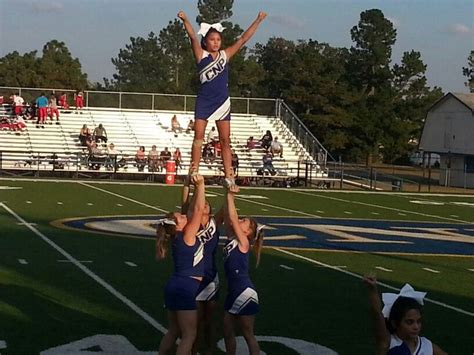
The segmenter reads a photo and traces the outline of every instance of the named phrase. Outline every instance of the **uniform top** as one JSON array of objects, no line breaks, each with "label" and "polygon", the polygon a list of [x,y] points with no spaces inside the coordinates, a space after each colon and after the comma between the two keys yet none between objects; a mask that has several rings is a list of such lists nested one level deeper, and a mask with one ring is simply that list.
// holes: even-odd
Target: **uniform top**
[{"label": "uniform top", "polygon": [[201,60],[197,65],[197,69],[199,74],[199,79],[201,84],[198,91],[198,95],[207,99],[211,99],[217,102],[223,102],[229,97],[228,88],[228,72],[227,57],[224,50],[219,51],[215,60],[210,53],[204,50]]},{"label": "uniform top", "polygon": [[23,105],[24,101],[24,99],[20,96],[15,96],[14,99],[14,103],[16,106],[20,106]]},{"label": "uniform top", "polygon": [[245,253],[241,252],[238,246],[238,239],[230,239],[225,246],[223,251],[224,253],[224,268],[227,279],[233,279],[238,278],[249,277],[249,252]]},{"label": "uniform top", "polygon": [[174,275],[186,277],[200,277],[204,276],[203,248],[203,244],[196,240],[193,246],[186,245],[183,238],[183,232],[178,232],[172,242],[172,250],[174,266]]},{"label": "uniform top", "polygon": [[51,108],[56,109],[57,107],[57,101],[56,97],[51,97],[49,101],[50,105]]},{"label": "uniform top", "polygon": [[391,334],[390,347],[387,355],[433,355],[433,347],[431,341],[424,337],[417,337],[417,345],[416,349],[412,354],[406,343],[395,335]]},{"label": "uniform top", "polygon": [[215,218],[211,217],[209,221],[205,227],[202,227],[196,236],[199,240],[204,246],[204,273],[207,278],[213,279],[217,273],[217,269],[215,260],[215,256],[220,235],[216,223]]},{"label": "uniform top", "polygon": [[36,99],[36,101],[37,107],[42,108],[44,108],[48,106],[48,100],[45,96],[41,96]]}]

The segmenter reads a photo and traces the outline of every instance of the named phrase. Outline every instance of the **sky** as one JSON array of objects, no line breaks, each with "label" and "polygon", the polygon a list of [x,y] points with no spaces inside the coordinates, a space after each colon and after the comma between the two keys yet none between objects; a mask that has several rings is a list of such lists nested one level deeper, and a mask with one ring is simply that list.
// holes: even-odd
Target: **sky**
[{"label": "sky", "polygon": [[[474,0],[234,0],[233,15],[229,20],[245,29],[255,18],[259,10],[267,12],[268,16],[248,45],[252,47],[256,43],[266,43],[270,37],[282,37],[289,40],[316,40],[337,47],[350,47],[353,43],[350,37],[350,29],[358,23],[362,11],[375,8],[382,10],[385,16],[391,20],[397,30],[397,42],[393,48],[392,63],[399,63],[405,51],[415,50],[421,52],[422,59],[427,66],[428,85],[441,87],[445,92],[469,92],[463,83],[467,80],[462,74],[462,67],[467,65],[467,58],[474,47]],[[111,78],[115,70],[110,58],[117,57],[120,49],[130,42],[130,37],[146,37],[150,31],[157,33],[175,18],[179,10],[185,11],[194,24],[197,13],[197,0],[0,0],[0,58],[16,50],[22,54],[34,50],[40,53],[44,44],[53,39],[65,42],[74,57],[78,58],[90,81],[102,81],[102,77]]]}]

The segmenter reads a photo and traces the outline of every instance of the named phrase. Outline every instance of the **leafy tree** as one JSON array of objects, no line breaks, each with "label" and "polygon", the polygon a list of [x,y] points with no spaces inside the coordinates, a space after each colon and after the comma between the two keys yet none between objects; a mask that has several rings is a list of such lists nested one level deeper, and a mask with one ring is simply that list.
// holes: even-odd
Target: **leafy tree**
[{"label": "leafy tree", "polygon": [[192,86],[193,78],[196,76],[195,71],[195,63],[190,45],[185,31],[181,22],[175,19],[169,22],[168,26],[160,31],[158,42],[163,55],[163,66],[168,69],[166,79],[168,86],[164,92],[183,93],[189,92]]},{"label": "leafy tree", "polygon": [[82,89],[88,87],[87,78],[87,74],[83,73],[82,72],[81,64],[77,58],[72,58],[71,54],[66,46],[64,42],[60,42],[56,40],[52,40],[43,47],[42,57],[39,63],[38,74],[42,79],[42,86],[54,88],[67,88]]},{"label": "leafy tree", "polygon": [[130,43],[125,46],[125,49],[120,49],[118,56],[112,59],[112,63],[116,66],[117,73],[113,75],[112,85],[117,89],[124,91],[148,91],[161,92],[166,89],[168,76],[164,62],[166,58],[160,47],[158,39],[154,33],[150,32],[147,38],[137,37],[130,37]]},{"label": "leafy tree", "polygon": [[0,59],[0,85],[3,86],[28,87],[37,87],[41,86],[42,78],[38,75],[39,59],[36,57],[37,51],[33,51],[22,55],[15,51],[1,58]]},{"label": "leafy tree", "polygon": [[469,89],[471,93],[474,93],[474,50],[471,50],[471,52],[468,58],[468,66],[462,68],[463,72],[463,75],[467,77],[467,82],[465,82],[465,84]]}]

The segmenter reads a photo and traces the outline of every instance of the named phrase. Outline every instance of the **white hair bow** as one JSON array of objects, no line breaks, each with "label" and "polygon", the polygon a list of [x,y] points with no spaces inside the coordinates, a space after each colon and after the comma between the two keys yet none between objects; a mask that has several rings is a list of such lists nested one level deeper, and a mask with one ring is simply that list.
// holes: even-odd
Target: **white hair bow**
[{"label": "white hair bow", "polygon": [[165,219],[161,219],[157,221],[158,226],[159,225],[162,224],[175,225],[176,227],[176,223],[173,219],[167,218],[163,218]]},{"label": "white hair bow", "polygon": [[202,35],[204,37],[207,35],[208,31],[212,28],[218,31],[218,32],[222,32],[225,28],[223,27],[221,23],[208,24],[203,22],[200,26],[200,31],[199,29],[198,34]]},{"label": "white hair bow", "polygon": [[382,310],[384,317],[388,319],[393,305],[399,297],[405,297],[414,299],[421,305],[423,305],[423,300],[426,295],[426,292],[421,292],[415,291],[411,285],[405,284],[400,291],[399,294],[391,293],[382,293],[382,299],[384,306]]},{"label": "white hair bow", "polygon": [[257,234],[262,230],[266,228],[267,226],[263,224],[257,224],[257,230],[256,228]]}]

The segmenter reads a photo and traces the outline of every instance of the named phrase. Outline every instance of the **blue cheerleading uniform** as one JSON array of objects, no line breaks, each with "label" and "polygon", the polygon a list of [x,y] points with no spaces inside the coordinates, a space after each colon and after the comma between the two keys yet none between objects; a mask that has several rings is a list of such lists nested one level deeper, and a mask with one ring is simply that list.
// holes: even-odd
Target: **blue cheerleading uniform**
[{"label": "blue cheerleading uniform", "polygon": [[165,287],[165,304],[166,308],[173,311],[180,310],[197,310],[196,299],[196,295],[200,285],[200,281],[192,277],[204,277],[203,244],[196,240],[194,246],[188,246],[184,241],[182,232],[178,232],[172,242],[172,250],[174,266],[174,273],[168,282]]},{"label": "blue cheerleading uniform", "polygon": [[224,309],[231,314],[238,315],[253,315],[259,312],[259,302],[258,295],[252,282],[249,276],[249,252],[245,253],[241,252],[239,248],[237,239],[233,239],[228,242],[224,248],[224,267],[226,276],[228,283],[228,293],[224,305]]},{"label": "blue cheerleading uniform", "polygon": [[230,120],[230,114],[231,110],[230,99],[228,89],[228,65],[226,51],[222,50],[218,52],[217,56],[214,60],[212,56],[208,51],[203,51],[203,56],[197,66],[199,75],[200,85],[195,106],[195,119],[204,119],[210,121]]},{"label": "blue cheerleading uniform", "polygon": [[218,296],[219,285],[219,281],[215,259],[218,244],[220,235],[214,217],[211,217],[206,226],[200,230],[196,236],[199,241],[204,245],[204,277],[200,285],[196,299],[198,301],[205,301],[216,300]]},{"label": "blue cheerleading uniform", "polygon": [[392,334],[390,341],[390,348],[387,354],[388,355],[433,355],[433,347],[431,341],[424,337],[417,337],[417,346],[414,352],[412,353],[407,345],[399,338],[395,335]]}]

